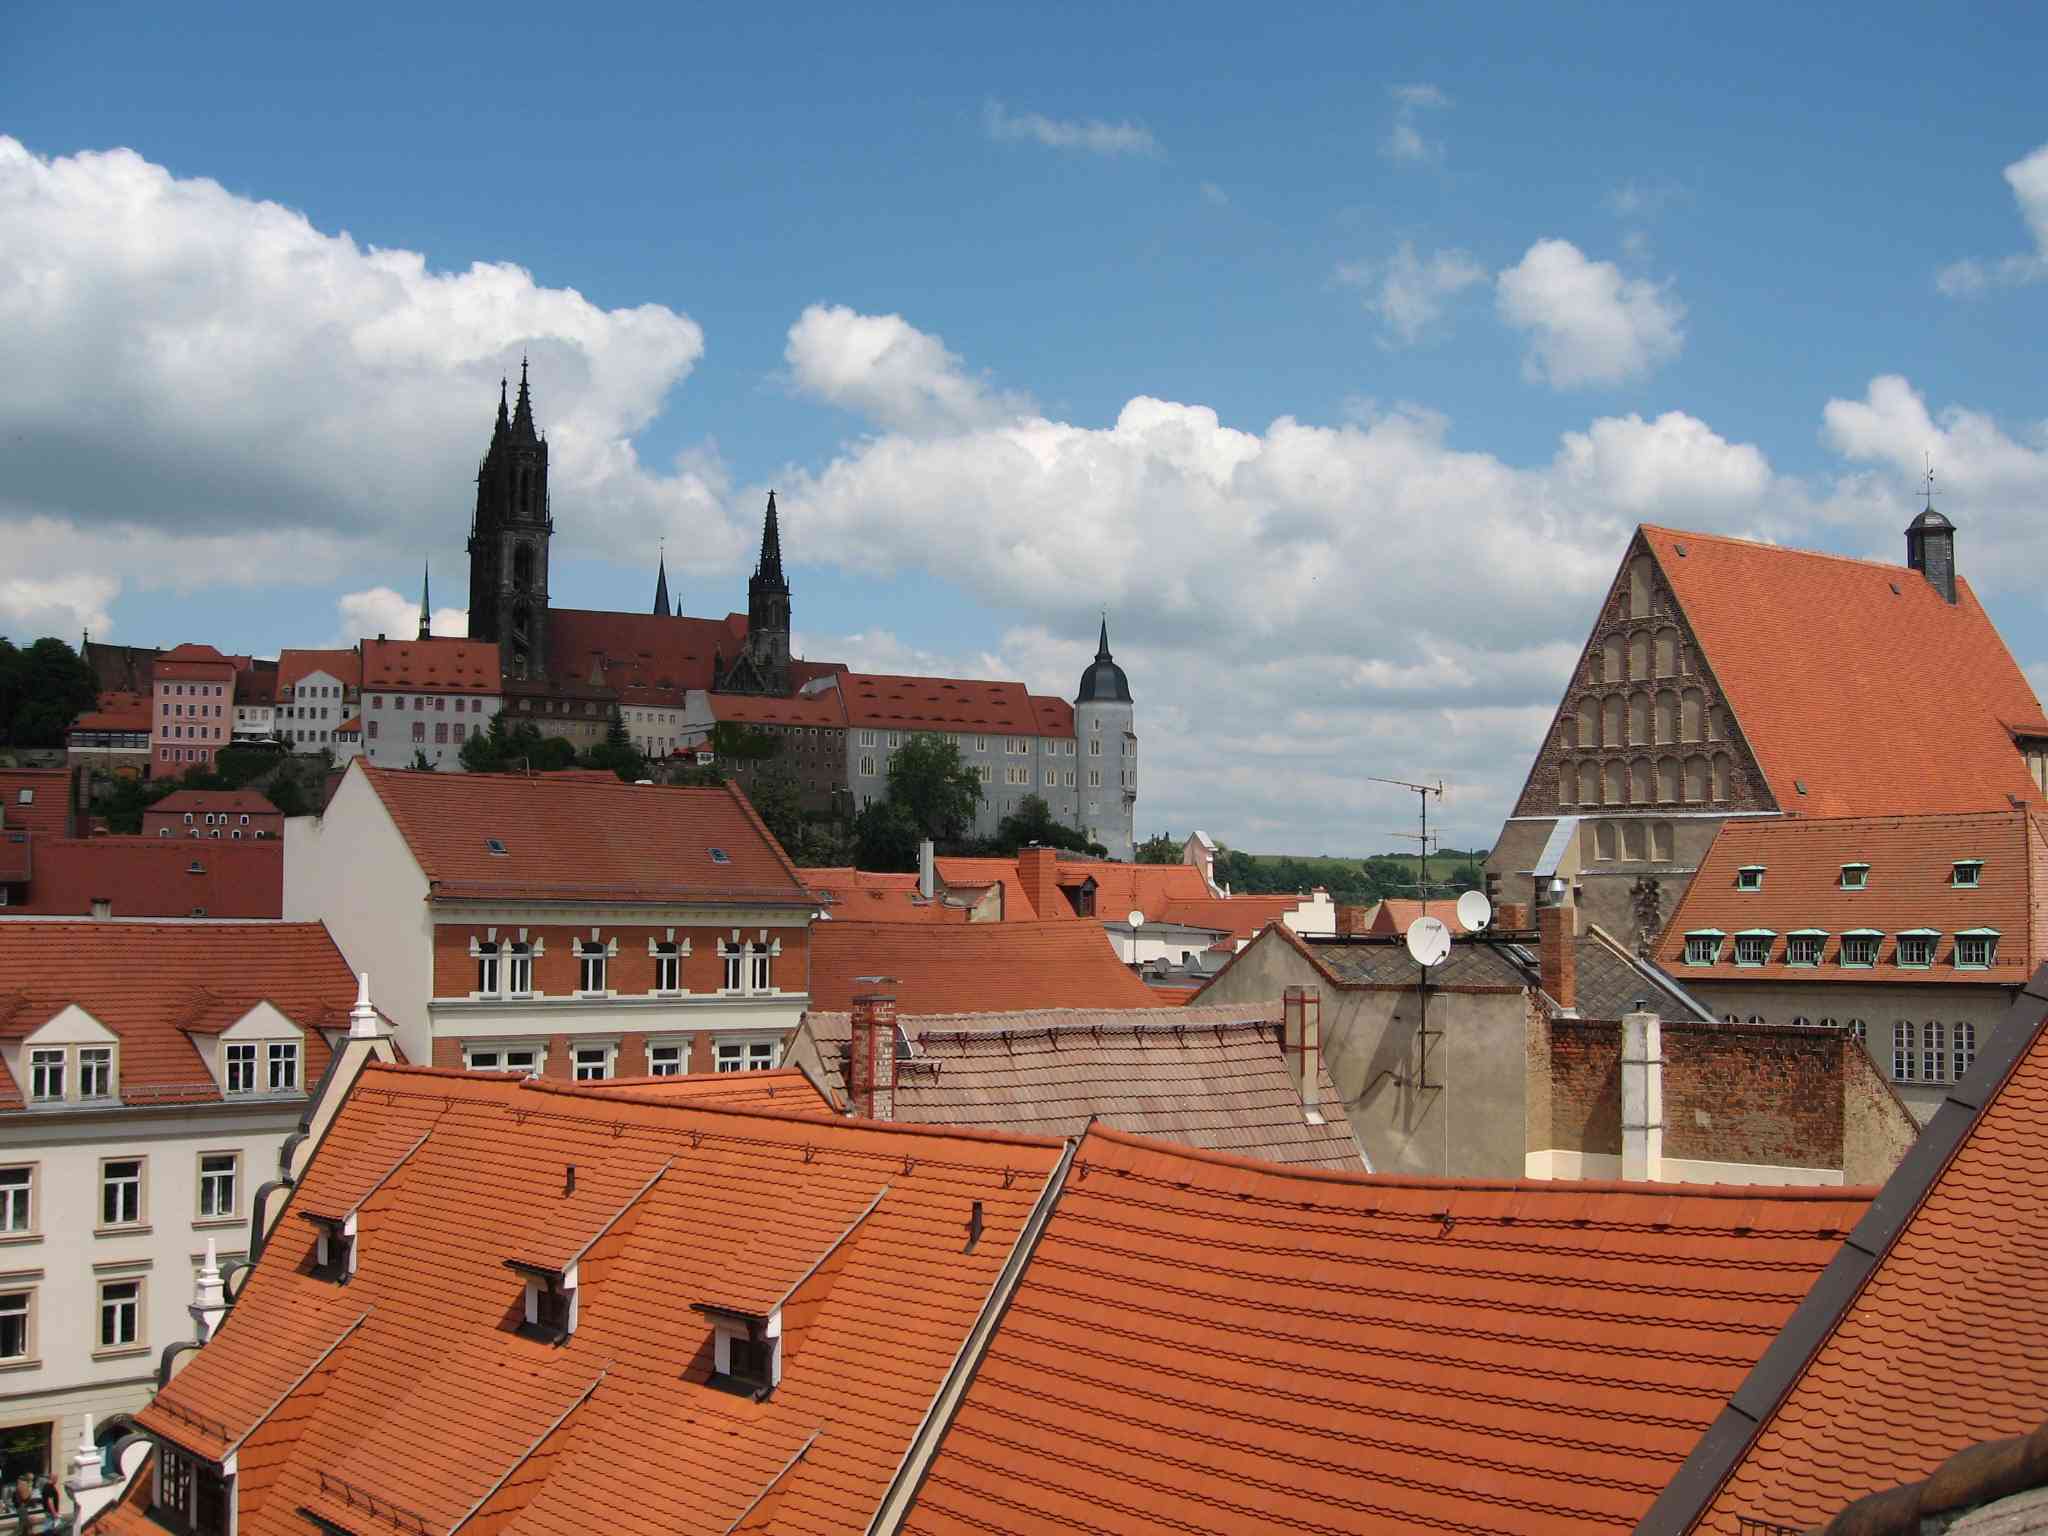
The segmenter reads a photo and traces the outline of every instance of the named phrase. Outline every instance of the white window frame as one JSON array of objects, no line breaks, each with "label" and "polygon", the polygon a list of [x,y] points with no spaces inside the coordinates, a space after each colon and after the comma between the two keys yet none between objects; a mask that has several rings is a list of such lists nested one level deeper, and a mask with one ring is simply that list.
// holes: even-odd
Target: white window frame
[{"label": "white window frame", "polygon": [[69,1052],[61,1047],[31,1047],[29,1051],[29,1103],[59,1103],[64,1101],[69,1072]]},{"label": "white window frame", "polygon": [[536,995],[533,988],[533,966],[536,953],[536,947],[523,941],[515,941],[503,947],[502,962],[505,990],[501,995],[506,998],[528,998]]},{"label": "white window frame", "polygon": [[[1901,969],[1929,969],[1933,966],[1939,946],[1939,934],[1923,931],[1906,931],[1897,935],[1895,942],[1895,962]],[[1907,946],[1909,942],[1914,946],[1913,952],[1916,958],[1907,959]]]},{"label": "white window frame", "polygon": [[[485,1071],[539,1076],[544,1073],[547,1052],[545,1045],[519,1040],[484,1040],[462,1041],[465,1071]],[[509,1057],[529,1054],[533,1057],[529,1065],[513,1065]]]},{"label": "white window frame", "polygon": [[773,1069],[779,1064],[781,1041],[780,1034],[733,1034],[714,1037],[713,1068],[716,1073],[733,1073]]},{"label": "white window frame", "polygon": [[1767,964],[1775,941],[1775,933],[1757,930],[1738,933],[1735,937],[1734,964],[1743,968],[1758,968]]},{"label": "white window frame", "polygon": [[[148,1158],[138,1154],[100,1158],[96,1231],[133,1230],[147,1225],[148,1216],[147,1197]],[[135,1172],[115,1174],[112,1170],[132,1166]],[[110,1196],[119,1201],[110,1211]]]},{"label": "white window frame", "polygon": [[1972,1021],[1958,1021],[1952,1027],[1951,1035],[1952,1047],[1951,1081],[1961,1081],[1973,1065],[1977,1053],[1976,1026]]},{"label": "white window frame", "polygon": [[598,1042],[578,1040],[572,1043],[570,1049],[571,1080],[578,1082],[605,1081],[615,1076],[617,1045],[616,1041]]},{"label": "white window frame", "polygon": [[1717,963],[1722,943],[1726,936],[1718,931],[1694,931],[1686,934],[1682,963],[1693,966],[1708,966]]},{"label": "white window frame", "polygon": [[[602,941],[594,938],[589,940],[578,939],[572,944],[577,971],[576,995],[580,997],[610,997],[608,963],[616,951],[616,941]],[[594,978],[599,984],[595,987],[588,986],[588,982]]]},{"label": "white window frame", "polygon": [[266,1065],[265,1082],[269,1093],[289,1093],[299,1091],[302,1078],[300,1041],[268,1041],[266,1045],[265,1059]]},{"label": "white window frame", "polygon": [[[1843,933],[1838,954],[1838,965],[1843,968],[1854,969],[1869,969],[1875,966],[1883,935],[1865,931]],[[1867,945],[1867,958],[1851,958],[1853,944],[1859,953],[1863,953]]]},{"label": "white window frame", "polygon": [[1892,1075],[1895,1082],[1913,1082],[1917,1080],[1915,1076],[1916,1061],[1916,1028],[1910,1020],[1895,1020],[1893,1027],[1893,1052]]},{"label": "white window frame", "polygon": [[[1988,969],[1995,965],[1999,935],[1994,929],[1961,931],[1956,935],[1953,963],[1958,970]],[[1976,958],[1966,958],[1966,945],[1971,952],[1982,951]]]},{"label": "white window frame", "polygon": [[471,995],[479,998],[501,996],[503,948],[497,941],[489,939],[479,941],[472,938],[470,952],[477,965],[477,986]]},{"label": "white window frame", "polygon": [[38,1231],[36,1201],[39,1166],[34,1163],[0,1165],[0,1239],[29,1237]]},{"label": "white window frame", "polygon": [[1921,1080],[1938,1083],[1946,1080],[1944,1074],[1949,1066],[1948,1029],[1945,1020],[1924,1021],[1921,1027]]},{"label": "white window frame", "polygon": [[[688,941],[660,941],[649,939],[649,951],[653,966],[653,984],[650,990],[654,995],[683,995],[683,962],[688,952]],[[669,973],[665,978],[664,971]]]},{"label": "white window frame", "polygon": [[1798,968],[1818,968],[1825,950],[1827,934],[1817,931],[1799,931],[1788,934],[1785,961],[1786,966]]},{"label": "white window frame", "polygon": [[237,1096],[254,1094],[257,1090],[259,1057],[257,1041],[229,1041],[222,1044],[223,1093]]},{"label": "white window frame", "polygon": [[[94,1323],[94,1354],[147,1350],[145,1297],[147,1276],[135,1274],[103,1278],[97,1284]],[[111,1296],[110,1292],[129,1290],[126,1296]]]},{"label": "white window frame", "polygon": [[33,1362],[37,1358],[36,1317],[36,1288],[30,1284],[0,1291],[0,1314],[10,1314],[20,1317],[21,1348],[11,1353],[0,1351],[0,1363],[17,1366]]},{"label": "white window frame", "polygon": [[197,1209],[199,1221],[232,1220],[240,1217],[241,1153],[235,1150],[215,1150],[196,1153]]}]

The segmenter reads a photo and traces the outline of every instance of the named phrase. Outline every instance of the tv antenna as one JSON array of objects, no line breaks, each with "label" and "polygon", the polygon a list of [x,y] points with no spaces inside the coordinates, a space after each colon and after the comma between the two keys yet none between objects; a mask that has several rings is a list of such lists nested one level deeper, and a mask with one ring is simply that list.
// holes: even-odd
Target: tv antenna
[{"label": "tv antenna", "polygon": [[1418,793],[1420,812],[1420,830],[1416,833],[1392,833],[1388,835],[1418,842],[1420,858],[1420,877],[1418,882],[1424,916],[1428,916],[1430,884],[1428,878],[1428,861],[1432,846],[1432,837],[1428,825],[1428,807],[1431,795],[1441,800],[1445,789],[1440,779],[1434,784],[1420,783],[1368,775],[1367,781],[1387,784]]}]

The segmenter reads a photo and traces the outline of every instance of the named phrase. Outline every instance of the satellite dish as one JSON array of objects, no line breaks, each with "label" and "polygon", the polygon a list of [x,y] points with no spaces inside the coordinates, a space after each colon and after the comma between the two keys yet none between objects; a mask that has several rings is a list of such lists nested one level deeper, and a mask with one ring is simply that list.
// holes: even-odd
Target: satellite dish
[{"label": "satellite dish", "polygon": [[1135,929],[1143,926],[1146,920],[1144,911],[1134,909],[1127,914],[1127,924]]},{"label": "satellite dish", "polygon": [[1491,903],[1482,891],[1466,891],[1458,897],[1456,904],[1456,914],[1460,923],[1466,931],[1474,933],[1484,930],[1491,922],[1493,913]]},{"label": "satellite dish", "polygon": [[1435,917],[1424,916],[1415,920],[1407,930],[1406,941],[1409,952],[1419,965],[1429,968],[1442,964],[1448,957],[1451,949],[1452,935],[1447,925]]}]

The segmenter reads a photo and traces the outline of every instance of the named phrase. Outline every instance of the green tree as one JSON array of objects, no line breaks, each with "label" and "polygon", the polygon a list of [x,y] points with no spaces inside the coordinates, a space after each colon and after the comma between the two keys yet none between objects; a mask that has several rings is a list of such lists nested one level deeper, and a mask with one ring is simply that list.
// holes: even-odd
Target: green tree
[{"label": "green tree", "polygon": [[620,708],[614,704],[609,717],[605,741],[592,747],[581,759],[584,766],[613,771],[622,781],[633,782],[648,776],[646,760],[630,738]]},{"label": "green tree", "polygon": [[416,748],[413,759],[409,766],[410,770],[434,772],[434,765],[422,748]]},{"label": "green tree", "polygon": [[1139,843],[1135,851],[1134,862],[1141,864],[1167,865],[1181,863],[1183,856],[1183,845],[1173,838],[1170,832],[1161,832]]},{"label": "green tree", "polygon": [[[913,828],[912,859],[914,868],[916,838],[926,837],[947,843],[963,836],[983,798],[983,790],[973,769],[961,762],[958,748],[943,736],[931,732],[913,735],[894,755],[888,767],[887,802],[900,808]],[[863,868],[882,868],[886,866],[868,865],[863,858]]]},{"label": "green tree", "polygon": [[1057,821],[1048,804],[1040,795],[1032,794],[1024,797],[1013,812],[1001,820],[990,850],[1001,857],[1013,854],[1020,848],[1032,844],[1079,852],[1102,851],[1101,844],[1091,844],[1081,832]]},{"label": "green tree", "polygon": [[854,826],[854,853],[858,867],[865,870],[888,872],[908,872],[917,869],[922,830],[909,811],[893,797],[876,798],[858,814]]},{"label": "green tree", "polygon": [[96,706],[98,695],[93,672],[77,652],[60,639],[45,636],[22,649],[0,637],[0,745],[20,747],[62,747],[65,733],[78,716]]},{"label": "green tree", "polygon": [[753,805],[770,832],[787,852],[794,857],[802,846],[805,822],[801,801],[801,788],[795,772],[785,763],[770,760],[755,772],[750,794]]},{"label": "green tree", "polygon": [[266,798],[286,817],[302,816],[313,813],[314,805],[299,776],[298,770],[289,764],[285,764],[265,787]]}]

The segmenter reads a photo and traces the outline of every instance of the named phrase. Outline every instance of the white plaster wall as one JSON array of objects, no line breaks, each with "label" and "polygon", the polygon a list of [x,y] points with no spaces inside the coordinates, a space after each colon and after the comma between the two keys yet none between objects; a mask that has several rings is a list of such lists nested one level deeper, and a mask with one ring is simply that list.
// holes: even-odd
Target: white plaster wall
[{"label": "white plaster wall", "polygon": [[[1834,1169],[1722,1162],[1664,1156],[1658,1182],[1816,1187],[1837,1187],[1845,1184],[1841,1170]],[[1622,1180],[1622,1158],[1616,1154],[1595,1154],[1565,1149],[1553,1149],[1526,1153],[1525,1176],[1533,1179],[1580,1180]]]},{"label": "white plaster wall", "polygon": [[[398,692],[387,690],[380,692],[365,691],[359,703],[365,734],[358,750],[379,767],[411,768],[416,751],[423,751],[436,771],[461,772],[461,742],[434,742],[434,724],[462,723],[470,735],[488,730],[491,720],[502,707],[502,698],[482,696],[480,711],[464,707],[458,714],[453,707],[457,695],[410,689],[402,694],[408,700],[446,698],[451,702],[446,710],[395,709]],[[411,726],[416,720],[425,726],[426,741],[415,743],[411,738]],[[370,737],[370,724],[374,719],[380,728],[375,739]],[[464,693],[458,697],[466,701],[472,696]]]},{"label": "white plaster wall", "polygon": [[1282,919],[1289,928],[1298,934],[1311,937],[1333,937],[1336,932],[1336,908],[1327,891],[1318,889],[1303,899]]}]

